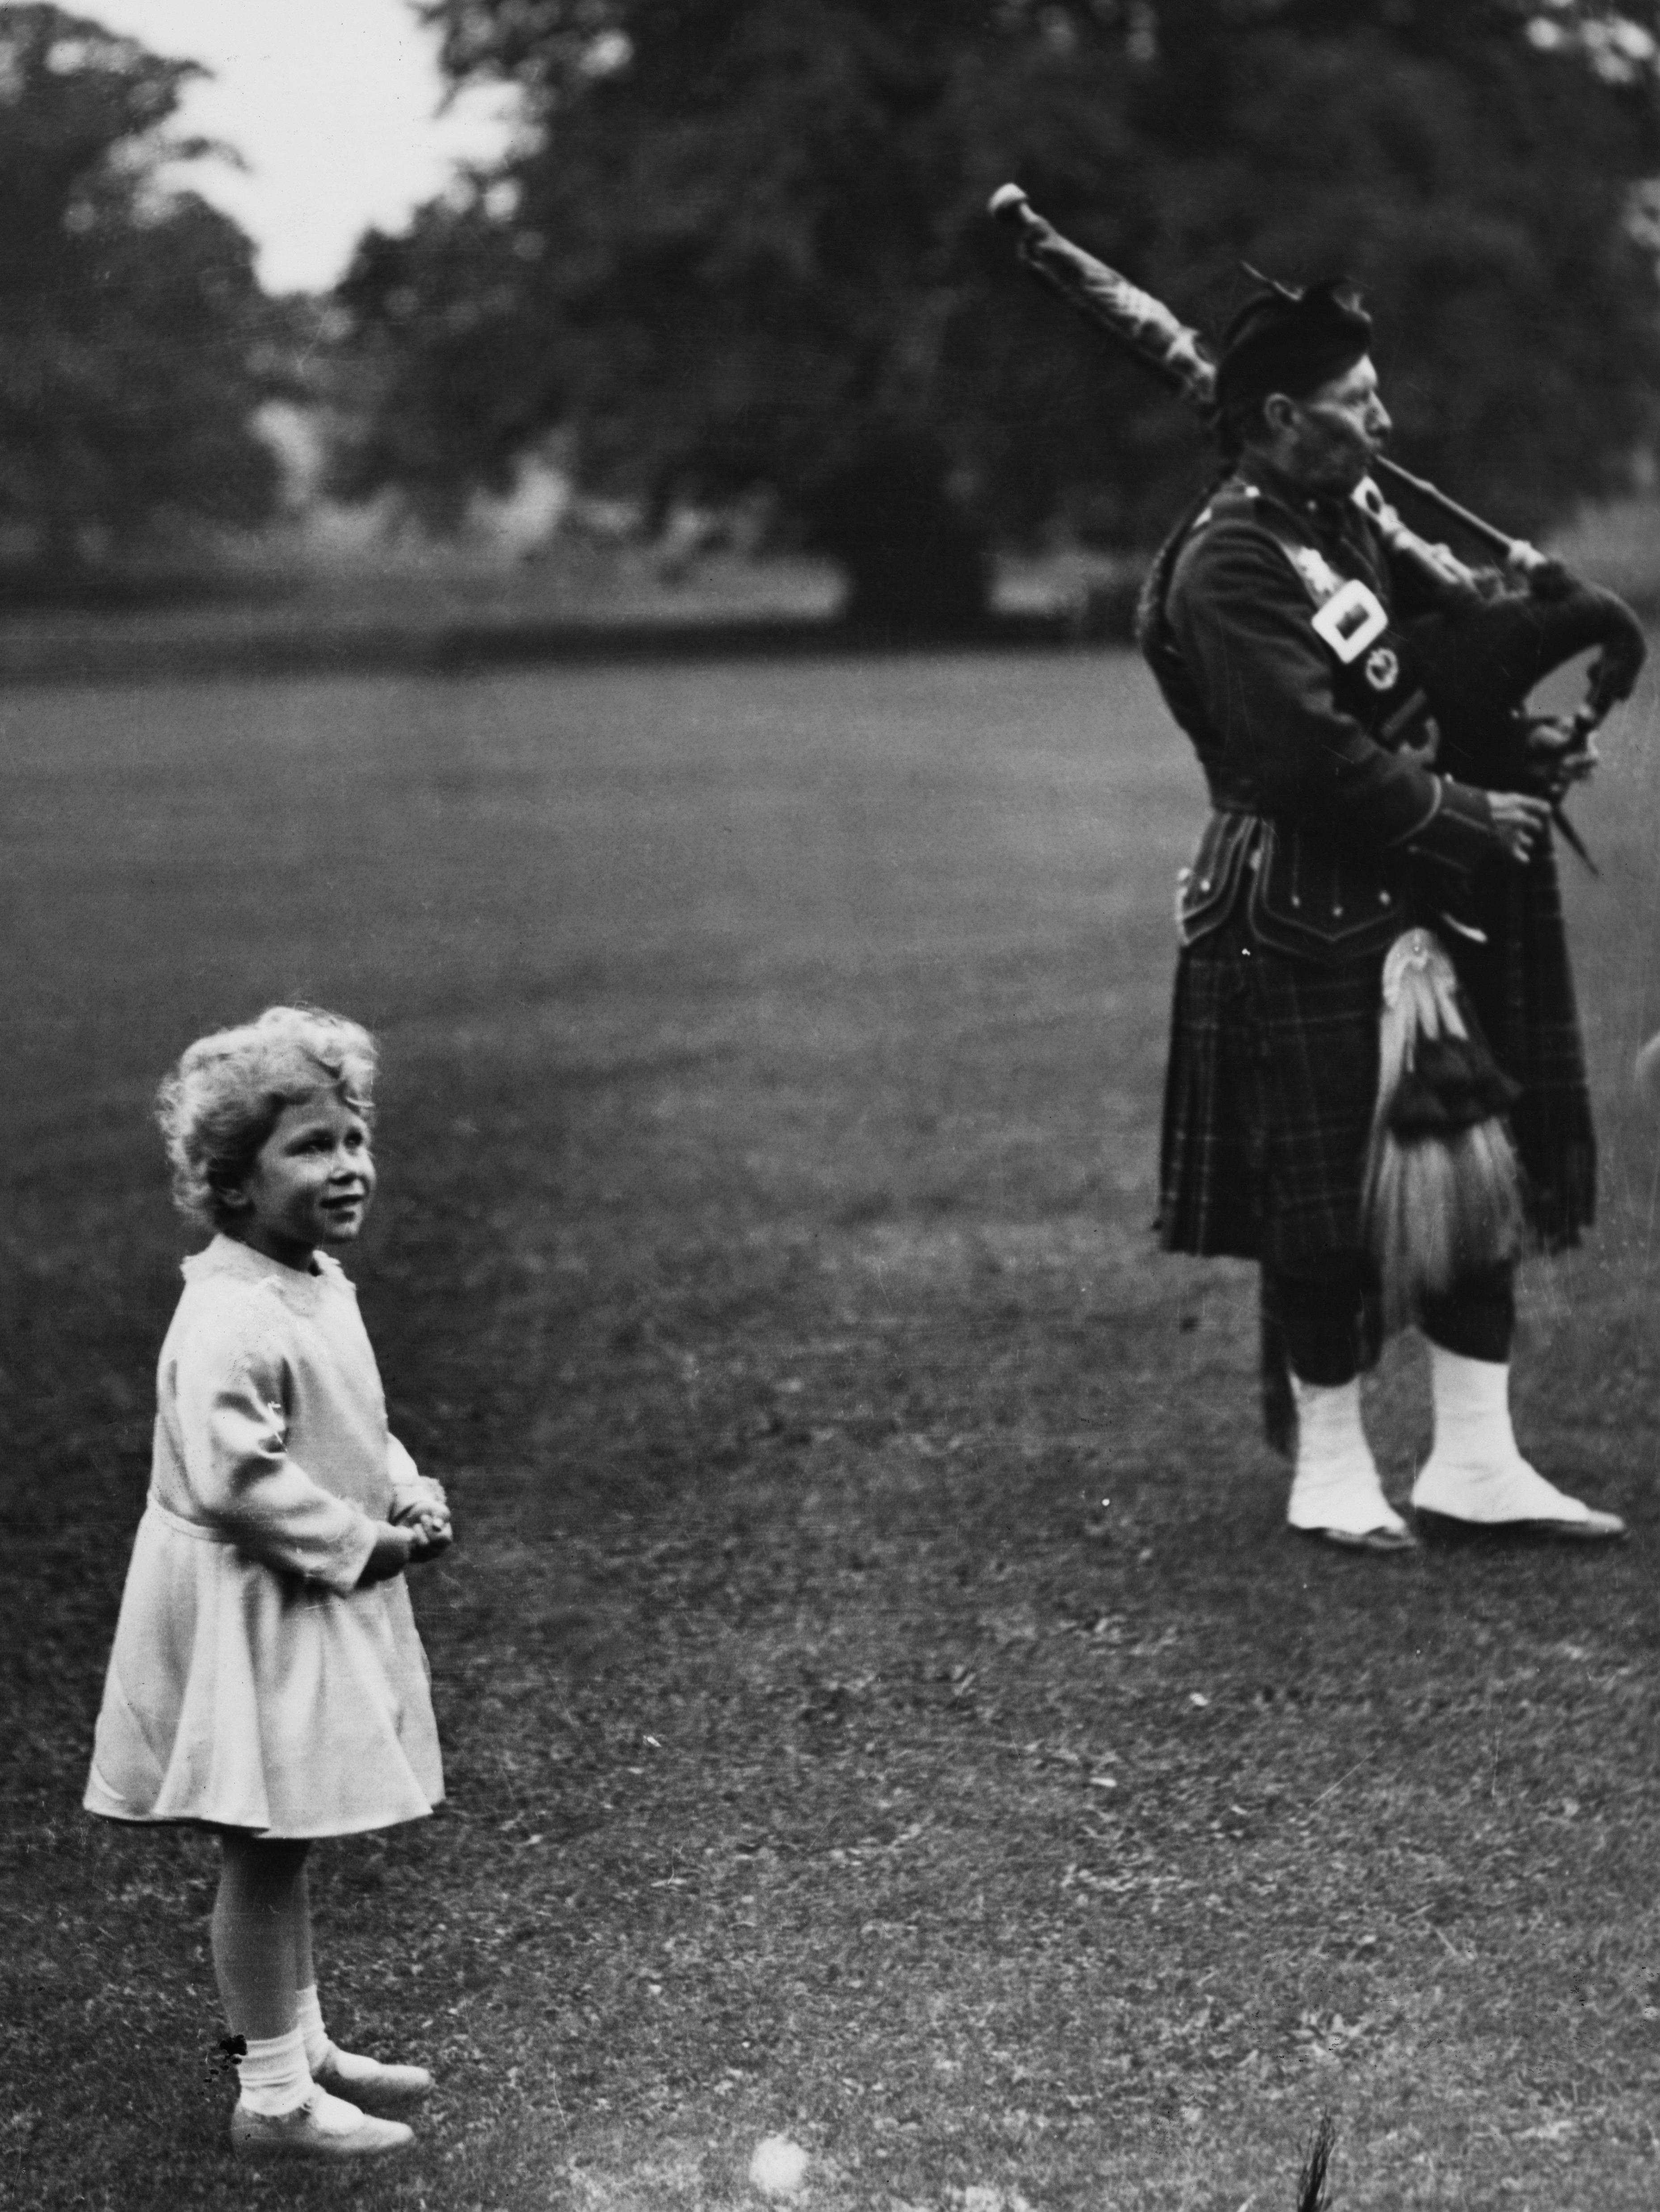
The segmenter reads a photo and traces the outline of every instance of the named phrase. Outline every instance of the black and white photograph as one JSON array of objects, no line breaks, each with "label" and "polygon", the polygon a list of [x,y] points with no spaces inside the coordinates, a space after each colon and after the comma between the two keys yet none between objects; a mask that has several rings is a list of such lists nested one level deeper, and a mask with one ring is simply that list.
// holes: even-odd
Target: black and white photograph
[{"label": "black and white photograph", "polygon": [[1638,2212],[1660,2203],[1660,0],[0,0],[0,2206],[35,2212]]}]

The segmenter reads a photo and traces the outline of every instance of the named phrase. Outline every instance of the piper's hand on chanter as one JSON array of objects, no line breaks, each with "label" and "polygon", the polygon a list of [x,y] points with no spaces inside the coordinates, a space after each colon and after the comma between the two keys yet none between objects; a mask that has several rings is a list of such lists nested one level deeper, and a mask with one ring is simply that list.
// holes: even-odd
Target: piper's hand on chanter
[{"label": "piper's hand on chanter", "polygon": [[1601,758],[1590,732],[1571,718],[1549,715],[1533,718],[1529,724],[1524,750],[1530,785],[1553,803],[1559,803],[1572,786],[1590,777]]},{"label": "piper's hand on chanter", "polygon": [[1551,815],[1550,803],[1545,799],[1518,793],[1494,791],[1487,793],[1493,829],[1511,860],[1525,865],[1537,843],[1548,835]]}]

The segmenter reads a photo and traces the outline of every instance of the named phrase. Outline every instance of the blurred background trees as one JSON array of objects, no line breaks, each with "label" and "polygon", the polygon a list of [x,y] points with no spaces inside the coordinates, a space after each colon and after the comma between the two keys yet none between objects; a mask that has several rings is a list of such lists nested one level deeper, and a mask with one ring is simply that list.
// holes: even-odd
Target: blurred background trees
[{"label": "blurred background trees", "polygon": [[[1369,289],[1401,455],[1513,529],[1535,531],[1619,483],[1651,439],[1660,242],[1660,0],[410,0],[441,35],[450,81],[517,86],[525,129],[509,156],[421,210],[401,234],[364,236],[322,344],[313,312],[305,396],[334,424],[333,482],[352,498],[389,491],[432,524],[448,526],[552,439],[584,491],[637,504],[648,519],[740,502],[841,566],[853,614],[903,625],[971,621],[986,603],[993,548],[1058,537],[1125,550],[1152,544],[1210,464],[1182,410],[1029,282],[984,211],[990,189],[1013,177],[1049,216],[1214,335],[1246,288],[1245,261],[1292,282],[1346,270]],[[255,522],[272,507],[279,471],[254,422],[260,400],[293,378],[295,305],[264,298],[241,231],[183,185],[174,118],[189,70],[51,5],[0,5],[0,550],[60,571],[204,522]]]},{"label": "blurred background trees", "polygon": [[984,599],[988,544],[1061,526],[1115,546],[1146,545],[1207,466],[1192,426],[1168,400],[1024,281],[983,214],[988,191],[1012,176],[1049,216],[1213,334],[1246,286],[1245,260],[1290,282],[1347,270],[1369,289],[1401,455],[1515,528],[1535,529],[1618,481],[1650,425],[1656,349],[1655,211],[1643,188],[1660,168],[1653,0],[1619,8],[1568,0],[425,0],[453,80],[511,79],[527,103],[524,143],[498,172],[423,211],[404,236],[368,235],[342,290],[357,394],[340,481],[356,494],[397,483],[441,519],[558,425],[587,484],[665,507],[768,489],[786,524],[843,566],[854,613],[913,622],[970,617]]},{"label": "blurred background trees", "polygon": [[277,464],[252,421],[275,359],[273,312],[256,282],[250,243],[234,224],[194,194],[167,185],[161,170],[193,150],[167,131],[191,65],[163,60],[88,21],[47,4],[0,7],[0,574],[61,578],[121,557],[192,522],[255,522],[270,512],[277,489]]}]

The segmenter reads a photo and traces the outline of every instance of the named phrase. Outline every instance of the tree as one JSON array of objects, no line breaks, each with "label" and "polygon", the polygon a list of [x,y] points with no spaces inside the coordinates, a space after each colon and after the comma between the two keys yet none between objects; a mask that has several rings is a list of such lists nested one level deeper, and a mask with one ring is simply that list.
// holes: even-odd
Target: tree
[{"label": "tree", "polygon": [[1405,456],[1529,527],[1611,481],[1647,422],[1657,283],[1632,195],[1660,163],[1652,0],[1620,10],[1579,0],[423,0],[453,80],[508,79],[523,89],[525,142],[495,173],[423,212],[404,237],[368,236],[341,294],[368,398],[343,456],[343,480],[359,491],[399,482],[441,516],[554,424],[568,432],[586,476],[657,504],[769,486],[806,538],[843,563],[854,611],[918,622],[971,617],[984,599],[987,537],[1029,534],[1057,520],[1115,544],[1145,544],[1203,467],[1191,425],[1133,369],[1028,292],[983,213],[989,190],[1014,176],[1050,216],[1211,330],[1226,317],[1245,259],[1292,282],[1347,268],[1370,288]]},{"label": "tree", "polygon": [[277,489],[277,463],[250,421],[265,385],[269,313],[244,234],[192,192],[164,187],[161,169],[204,149],[167,133],[192,64],[166,60],[87,20],[50,5],[0,6],[0,518],[14,562],[59,573],[127,550],[182,519],[248,523],[269,513]]}]

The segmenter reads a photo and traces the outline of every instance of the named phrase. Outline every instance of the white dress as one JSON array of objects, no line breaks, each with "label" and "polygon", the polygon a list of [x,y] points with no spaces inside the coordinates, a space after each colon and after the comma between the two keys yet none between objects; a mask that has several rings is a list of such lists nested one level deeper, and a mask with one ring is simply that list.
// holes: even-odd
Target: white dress
[{"label": "white dress", "polygon": [[314,1273],[296,1271],[223,1236],[184,1264],[185,1288],[161,1352],[150,1493],[134,1545],[105,1687],[85,1803],[91,1812],[123,1821],[199,1821],[287,1839],[359,1832],[429,1814],[444,1792],[426,1663],[403,1576],[358,1588],[380,1522],[410,1498],[432,1492],[388,1430],[381,1384],[352,1287],[333,1259],[319,1255]]}]

